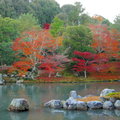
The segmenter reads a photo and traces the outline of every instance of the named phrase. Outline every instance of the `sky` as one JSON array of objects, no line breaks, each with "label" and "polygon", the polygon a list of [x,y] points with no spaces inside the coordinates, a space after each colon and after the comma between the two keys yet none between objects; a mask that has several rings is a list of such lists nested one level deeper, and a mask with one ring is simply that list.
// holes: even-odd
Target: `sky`
[{"label": "sky", "polygon": [[95,14],[100,15],[108,19],[112,22],[113,22],[115,18],[119,13],[120,15],[120,0],[56,0],[60,5],[61,6],[65,4],[74,4],[76,2],[81,2],[81,3],[85,9],[85,12],[89,14],[91,16],[95,15],[97,15]]}]

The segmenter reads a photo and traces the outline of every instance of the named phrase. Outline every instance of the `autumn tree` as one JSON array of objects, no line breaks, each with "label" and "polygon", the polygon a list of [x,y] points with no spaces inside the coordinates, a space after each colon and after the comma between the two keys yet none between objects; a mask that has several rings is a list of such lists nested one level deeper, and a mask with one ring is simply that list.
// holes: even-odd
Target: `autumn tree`
[{"label": "autumn tree", "polygon": [[52,55],[48,55],[48,56],[43,58],[40,66],[39,67],[39,68],[41,71],[44,70],[44,73],[49,75],[48,76],[48,77],[52,77],[50,76],[55,75],[60,72],[65,68],[65,64],[71,61],[67,58],[67,56],[62,55],[58,54],[54,54]]},{"label": "autumn tree", "polygon": [[119,43],[118,39],[115,39],[114,34],[114,32],[110,32],[113,30],[108,30],[108,27],[105,25],[97,24],[99,25],[90,25],[90,29],[92,30],[93,36],[93,42],[92,46],[96,51],[98,53],[103,53],[103,52],[110,57],[117,57],[118,55],[119,49],[120,51],[119,47]]},{"label": "autumn tree", "polygon": [[13,44],[13,50],[16,51],[16,55],[19,57],[19,61],[18,61],[13,64],[13,68],[10,70],[17,71],[20,75],[27,74],[29,70],[29,74],[30,78],[34,79],[35,76],[39,74],[38,67],[39,66],[44,63],[42,62],[48,55],[48,59],[49,59],[49,55],[54,51],[55,51],[60,44],[59,39],[60,41],[60,38],[56,38],[56,39],[50,35],[49,30],[42,30],[40,31],[31,31],[23,33],[21,37],[16,39],[14,43]]},{"label": "autumn tree", "polygon": [[92,18],[91,23],[94,24],[100,24],[110,26],[112,23],[107,19],[100,15],[96,15],[92,16]]},{"label": "autumn tree", "polygon": [[[96,74],[100,74],[98,73],[102,74],[100,75],[104,74],[104,76],[108,75],[108,79],[110,75],[116,72],[117,72],[116,62],[120,61],[119,60],[119,54],[120,50],[119,43],[119,32],[113,29],[107,29],[109,28],[105,25],[99,24],[96,25],[90,25],[91,31],[92,29],[93,37],[93,42],[92,46],[95,50],[97,54],[96,61],[95,59],[93,65],[96,69]],[[94,74],[95,76],[95,73]]]},{"label": "autumn tree", "polygon": [[87,72],[89,72],[93,70],[93,66],[90,64],[93,62],[90,62],[94,59],[95,55],[95,54],[88,52],[86,52],[74,51],[74,53],[77,57],[71,59],[76,62],[78,62],[73,66],[73,70],[77,71],[78,72],[84,72],[84,76],[86,79],[87,75]]}]

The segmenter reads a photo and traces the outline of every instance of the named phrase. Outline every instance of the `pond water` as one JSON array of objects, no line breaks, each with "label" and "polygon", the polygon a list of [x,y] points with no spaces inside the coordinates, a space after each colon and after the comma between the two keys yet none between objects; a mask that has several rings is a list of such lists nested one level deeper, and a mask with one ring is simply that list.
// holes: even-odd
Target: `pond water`
[{"label": "pond water", "polygon": [[[99,110],[79,111],[73,111],[61,110],[57,110],[45,108],[43,107],[43,103],[44,103],[52,99],[58,99],[65,100],[68,98],[70,90],[76,90],[79,95],[84,96],[90,94],[95,95],[99,95],[102,89],[103,90],[105,88],[112,88],[118,90],[116,91],[120,91],[120,82],[113,82],[111,83],[105,82],[103,83],[81,83],[73,84],[75,83],[65,84],[40,84],[7,84],[3,86],[0,86],[0,120],[120,120],[120,110],[111,110],[113,111],[105,110]],[[21,112],[19,113],[9,112],[7,109],[10,103],[13,98],[25,98],[29,101],[30,107],[30,111],[28,112]]]}]

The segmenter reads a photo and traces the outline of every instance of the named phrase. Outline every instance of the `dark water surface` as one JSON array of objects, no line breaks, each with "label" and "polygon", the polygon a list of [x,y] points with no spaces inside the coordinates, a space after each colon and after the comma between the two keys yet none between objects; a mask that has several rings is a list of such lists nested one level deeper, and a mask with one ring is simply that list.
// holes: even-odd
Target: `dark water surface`
[{"label": "dark water surface", "polygon": [[[42,107],[43,103],[44,103],[52,99],[61,99],[65,100],[68,98],[70,90],[76,90],[79,95],[84,96],[90,94],[95,95],[99,95],[102,89],[103,90],[105,88],[110,88],[115,89],[118,91],[120,91],[120,82],[107,83],[105,82],[103,83],[81,83],[73,84],[75,83],[67,84],[58,84],[60,83],[54,84],[9,84],[2,86],[0,86],[0,120],[120,120],[120,110],[115,110],[111,111],[107,110],[101,110],[77,111],[72,111],[60,110],[56,110],[45,108]],[[13,98],[26,98],[29,102],[30,106],[30,110],[29,112],[25,112],[15,113],[7,111],[7,109],[10,103]]]}]

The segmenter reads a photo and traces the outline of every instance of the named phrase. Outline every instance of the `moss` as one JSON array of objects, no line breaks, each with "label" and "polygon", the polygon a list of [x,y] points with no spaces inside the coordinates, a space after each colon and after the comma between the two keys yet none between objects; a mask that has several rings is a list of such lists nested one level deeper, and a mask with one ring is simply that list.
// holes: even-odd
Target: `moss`
[{"label": "moss", "polygon": [[76,100],[79,101],[89,102],[92,101],[101,101],[99,96],[89,96],[89,97],[78,99]]},{"label": "moss", "polygon": [[114,93],[110,93],[104,97],[111,98],[116,98],[120,99],[120,92],[112,92]]}]

